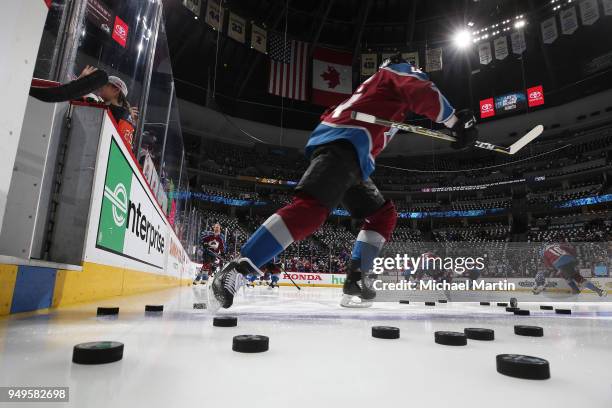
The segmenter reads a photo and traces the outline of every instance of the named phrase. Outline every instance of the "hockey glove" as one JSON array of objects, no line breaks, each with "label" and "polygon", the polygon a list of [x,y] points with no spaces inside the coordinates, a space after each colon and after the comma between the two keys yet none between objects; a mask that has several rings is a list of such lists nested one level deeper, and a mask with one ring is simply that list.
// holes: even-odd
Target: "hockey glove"
[{"label": "hockey glove", "polygon": [[450,144],[453,149],[463,149],[467,147],[472,147],[477,139],[478,133],[476,126],[476,120],[472,111],[468,109],[464,109],[456,112],[457,121],[456,122],[451,129],[452,135],[458,140]]}]

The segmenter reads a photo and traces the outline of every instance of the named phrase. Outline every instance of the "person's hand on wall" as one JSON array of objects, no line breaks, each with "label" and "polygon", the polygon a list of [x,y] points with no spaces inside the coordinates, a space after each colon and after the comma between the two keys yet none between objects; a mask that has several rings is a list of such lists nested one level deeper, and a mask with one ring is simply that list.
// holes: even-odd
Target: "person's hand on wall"
[{"label": "person's hand on wall", "polygon": [[131,118],[134,123],[137,123],[139,118],[139,111],[137,107],[135,106],[131,106],[129,109],[130,114]]},{"label": "person's hand on wall", "polygon": [[78,78],[77,79],[83,78],[84,77],[90,75],[98,70],[99,69],[93,66],[87,65],[82,71]]}]

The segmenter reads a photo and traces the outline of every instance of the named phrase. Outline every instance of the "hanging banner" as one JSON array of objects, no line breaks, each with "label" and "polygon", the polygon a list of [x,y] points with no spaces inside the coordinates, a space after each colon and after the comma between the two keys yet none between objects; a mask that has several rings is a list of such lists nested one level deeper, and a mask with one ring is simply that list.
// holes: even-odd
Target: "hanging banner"
[{"label": "hanging banner", "polygon": [[218,2],[212,0],[208,0],[207,5],[206,17],[205,18],[206,23],[216,30],[221,31],[222,27],[223,19],[223,9]]},{"label": "hanging banner", "polygon": [[604,14],[608,16],[612,16],[612,0],[602,0],[603,2],[603,4]]},{"label": "hanging banner", "polygon": [[362,53],[361,56],[361,76],[370,76],[377,72],[377,53]]},{"label": "hanging banner", "polygon": [[251,48],[252,48],[262,53],[267,53],[267,31],[260,27],[252,23],[251,44]]},{"label": "hanging banner", "polygon": [[503,37],[499,37],[494,40],[494,47],[495,57],[497,60],[501,60],[505,59],[508,55],[509,53],[507,40],[505,36],[501,36]]},{"label": "hanging banner", "polygon": [[233,39],[241,43],[245,43],[246,37],[245,38],[246,25],[246,21],[242,18],[234,13],[230,12],[228,26],[228,36]]},{"label": "hanging banner", "polygon": [[599,19],[600,15],[597,0],[584,0],[579,3],[582,25],[591,25],[595,23]]},{"label": "hanging banner", "polygon": [[414,51],[416,52],[403,53],[401,54],[403,59],[404,59],[410,63],[416,68],[420,68],[419,57],[418,51]]},{"label": "hanging banner", "polygon": [[199,17],[200,15],[201,4],[201,0],[183,0],[182,2],[185,7],[197,16]]},{"label": "hanging banner", "polygon": [[571,35],[577,30],[578,26],[578,22],[577,15],[575,7],[571,7],[571,8],[560,11],[561,30],[564,35]]},{"label": "hanging banner", "polygon": [[522,54],[526,49],[526,43],[525,38],[524,31],[520,30],[516,31],[511,34],[511,40],[512,50],[514,54]]},{"label": "hanging banner", "polygon": [[438,71],[442,70],[443,66],[442,55],[442,48],[432,48],[426,50],[426,71],[429,72]]},{"label": "hanging banner", "polygon": [[541,22],[541,26],[542,38],[544,44],[552,44],[558,37],[558,32],[556,20],[555,16]]},{"label": "hanging banner", "polygon": [[488,41],[486,42],[480,43],[478,46],[478,50],[480,62],[480,64],[485,65],[487,65],[492,62],[492,56],[491,45]]}]

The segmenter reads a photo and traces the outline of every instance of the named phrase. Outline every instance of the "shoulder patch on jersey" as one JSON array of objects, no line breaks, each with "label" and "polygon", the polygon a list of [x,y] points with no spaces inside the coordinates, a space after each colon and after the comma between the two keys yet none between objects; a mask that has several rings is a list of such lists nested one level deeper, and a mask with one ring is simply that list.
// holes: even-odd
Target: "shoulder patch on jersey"
[{"label": "shoulder patch on jersey", "polygon": [[427,74],[416,68],[412,65],[408,63],[401,63],[399,64],[395,64],[389,65],[383,68],[384,69],[403,76],[410,76],[415,77],[421,80],[430,80]]}]

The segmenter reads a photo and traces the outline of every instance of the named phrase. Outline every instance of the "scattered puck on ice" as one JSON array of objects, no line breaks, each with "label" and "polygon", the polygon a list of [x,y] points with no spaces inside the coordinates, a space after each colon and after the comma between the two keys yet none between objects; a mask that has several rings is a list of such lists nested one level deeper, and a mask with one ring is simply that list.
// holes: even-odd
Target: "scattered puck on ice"
[{"label": "scattered puck on ice", "polygon": [[204,303],[194,303],[193,305],[193,309],[206,309],[206,304]]},{"label": "scattered puck on ice", "polygon": [[255,335],[239,335],[233,337],[232,350],[237,352],[248,353],[255,353],[264,352],[269,349],[269,339],[267,336]]},{"label": "scattered puck on ice", "polygon": [[515,311],[521,310],[517,307],[506,307],[506,311],[509,312],[517,312]]},{"label": "scattered puck on ice", "polygon": [[237,326],[237,317],[231,316],[219,316],[213,318],[213,326],[220,327],[233,327]]},{"label": "scattered puck on ice", "polygon": [[435,302],[427,301],[429,302],[425,302],[425,305],[428,306],[435,306]]},{"label": "scattered puck on ice", "polygon": [[515,313],[513,314],[523,316],[528,316],[530,315],[530,311],[528,310],[519,309],[513,312]]},{"label": "scattered puck on ice", "polygon": [[145,308],[145,312],[163,312],[164,305],[146,305]]},{"label": "scattered puck on ice", "polygon": [[399,303],[402,304],[408,304],[410,303],[409,300],[400,300]]},{"label": "scattered puck on ice", "polygon": [[560,314],[571,314],[571,309],[555,309],[555,313]]},{"label": "scattered puck on ice", "polygon": [[97,310],[97,315],[100,316],[105,316],[118,315],[119,313],[119,307],[98,307]]},{"label": "scattered puck on ice", "polygon": [[476,340],[482,340],[487,341],[494,340],[494,331],[490,329],[482,328],[465,328],[464,331],[465,336],[469,339]]},{"label": "scattered puck on ice", "polygon": [[441,299],[437,301],[439,302],[437,303],[445,303],[449,302],[445,299]]},{"label": "scattered puck on ice", "polygon": [[72,359],[73,363],[90,365],[95,364],[102,364],[114,362],[123,359],[124,344],[119,342],[111,341],[101,341],[99,342],[91,342],[78,344],[74,346]]},{"label": "scattered puck on ice", "polygon": [[481,301],[480,304],[482,306],[489,306],[490,304],[490,302],[485,301]]},{"label": "scattered puck on ice", "polygon": [[540,305],[540,309],[543,310],[553,310],[553,306],[547,305]]},{"label": "scattered puck on ice", "polygon": [[460,332],[442,331],[435,331],[435,342],[438,344],[454,346],[462,346],[467,345],[467,339],[466,334]]},{"label": "scattered puck on ice", "polygon": [[372,326],[372,337],[384,339],[398,339],[400,336],[400,329],[396,327],[384,326]]},{"label": "scattered puck on ice", "polygon": [[497,306],[502,307],[508,307],[508,303],[504,302],[499,302],[498,301]]},{"label": "scattered puck on ice", "polygon": [[536,379],[541,380],[550,378],[550,369],[548,361],[544,359],[536,357],[516,354],[501,354],[496,356],[497,370],[500,373],[508,376],[525,379]]},{"label": "scattered puck on ice", "polygon": [[525,336],[538,337],[542,337],[543,335],[543,328],[538,326],[515,325],[514,328],[514,333],[518,335]]}]

